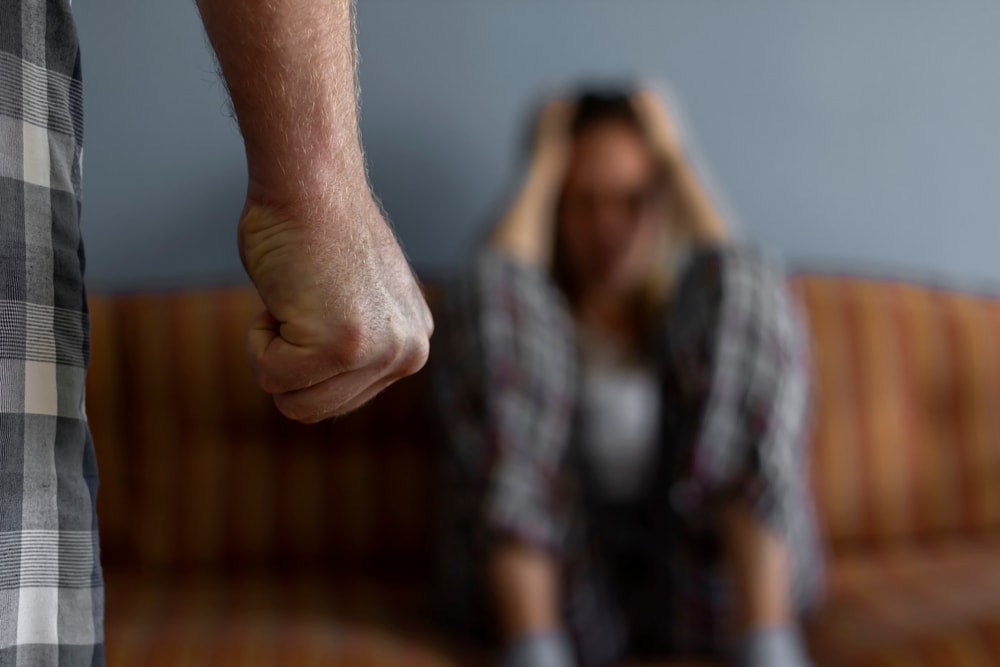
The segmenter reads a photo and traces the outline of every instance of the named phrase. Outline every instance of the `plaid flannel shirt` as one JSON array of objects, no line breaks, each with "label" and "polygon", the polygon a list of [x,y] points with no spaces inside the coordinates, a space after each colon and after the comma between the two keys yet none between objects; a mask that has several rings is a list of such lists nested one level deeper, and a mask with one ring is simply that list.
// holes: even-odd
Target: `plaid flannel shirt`
[{"label": "plaid flannel shirt", "polygon": [[97,486],[96,461],[84,410],[85,373],[89,354],[89,328],[83,280],[84,259],[79,229],[80,178],[82,141],[82,90],[77,40],[68,0],[0,0],[0,666],[31,667],[46,665],[88,666],[103,665],[103,588],[100,567],[95,501]]},{"label": "plaid flannel shirt", "polygon": [[[718,658],[732,646],[732,590],[726,578],[715,510],[723,499],[740,498],[787,542],[794,560],[793,586],[797,602],[803,607],[818,593],[820,561],[806,476],[805,450],[809,390],[806,339],[781,275],[745,248],[723,247],[696,253],[680,276],[672,304],[648,330],[648,357],[661,377],[663,404],[662,449],[654,484],[629,508],[609,507],[593,492],[592,474],[581,451],[578,391],[580,369],[572,317],[562,295],[545,275],[487,250],[449,294],[438,324],[432,364],[445,445],[442,550],[447,567],[438,592],[448,617],[461,621],[483,618],[476,629],[488,632],[489,596],[483,589],[482,559],[494,540],[512,535],[555,553],[562,564],[565,621],[583,665],[609,665],[627,654]],[[637,553],[618,553],[605,537],[626,533]]]}]

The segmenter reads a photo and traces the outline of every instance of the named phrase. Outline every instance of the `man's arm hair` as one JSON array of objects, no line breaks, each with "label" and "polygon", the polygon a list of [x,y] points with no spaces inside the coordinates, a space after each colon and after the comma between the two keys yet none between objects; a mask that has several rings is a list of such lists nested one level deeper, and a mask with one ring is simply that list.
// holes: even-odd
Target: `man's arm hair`
[{"label": "man's arm hair", "polygon": [[360,193],[370,196],[358,127],[359,114],[354,0],[196,0],[230,94],[235,114],[245,141],[251,197],[267,205],[303,205],[313,209],[347,210]]}]

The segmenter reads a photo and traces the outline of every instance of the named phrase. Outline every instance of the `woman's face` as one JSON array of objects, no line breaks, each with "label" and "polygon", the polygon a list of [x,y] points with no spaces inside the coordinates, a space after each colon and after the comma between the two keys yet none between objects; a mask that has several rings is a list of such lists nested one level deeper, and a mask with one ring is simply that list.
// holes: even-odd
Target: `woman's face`
[{"label": "woman's face", "polygon": [[584,130],[575,140],[565,182],[559,218],[561,243],[575,281],[585,295],[598,291],[605,295],[625,297],[642,288],[657,252],[663,213],[658,197],[654,196],[656,180],[655,161],[646,142],[635,130],[623,122],[609,121]]}]

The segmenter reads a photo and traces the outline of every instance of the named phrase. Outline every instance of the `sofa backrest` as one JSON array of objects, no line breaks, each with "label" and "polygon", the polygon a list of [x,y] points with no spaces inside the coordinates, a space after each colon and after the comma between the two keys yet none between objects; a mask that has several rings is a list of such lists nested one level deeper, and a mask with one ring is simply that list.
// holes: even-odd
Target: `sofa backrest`
[{"label": "sofa backrest", "polygon": [[[253,382],[244,356],[244,330],[262,306],[251,289],[226,289],[201,292],[154,293],[91,299],[93,352],[88,385],[88,413],[97,446],[102,482],[98,500],[105,562],[109,565],[184,568],[284,566],[323,567],[338,563],[424,568],[430,563],[433,496],[431,431],[423,401],[428,391],[424,374],[402,381],[355,414],[327,423],[307,427],[285,420]],[[823,535],[833,550],[864,548],[963,534],[973,535],[1000,530],[1000,301],[903,283],[804,275],[791,280],[810,323],[816,383],[811,474]]]},{"label": "sofa backrest", "polygon": [[827,541],[835,550],[884,546],[893,543],[996,532],[1000,527],[1000,300],[900,282],[805,275],[791,281],[809,317],[816,379],[812,475],[819,516]]},{"label": "sofa backrest", "polygon": [[201,292],[155,293],[91,299],[93,353],[88,385],[88,414],[97,449],[102,483],[98,498],[104,560],[108,566],[182,568],[328,567],[338,563],[423,567],[427,564],[431,495],[425,411],[420,408],[421,378],[402,381],[354,415],[308,427],[284,419],[253,382],[244,353],[245,327],[263,307],[252,289],[226,289]]}]

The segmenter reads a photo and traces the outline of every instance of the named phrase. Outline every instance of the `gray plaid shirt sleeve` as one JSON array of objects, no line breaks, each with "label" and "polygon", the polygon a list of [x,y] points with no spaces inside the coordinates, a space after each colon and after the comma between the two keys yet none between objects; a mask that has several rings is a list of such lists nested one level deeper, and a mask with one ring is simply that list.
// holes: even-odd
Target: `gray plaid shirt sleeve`
[{"label": "gray plaid shirt sleeve", "polygon": [[576,368],[571,322],[561,296],[544,274],[516,263],[495,252],[485,251],[477,258],[471,271],[451,291],[446,313],[442,315],[437,366],[439,396],[449,416],[453,458],[467,471],[466,477],[479,480],[474,502],[487,537],[514,536],[549,549],[559,549],[567,531],[566,508],[561,492],[560,471],[569,443],[574,400],[573,385]]},{"label": "gray plaid shirt sleeve", "polygon": [[690,454],[677,479],[681,512],[694,518],[711,512],[716,497],[742,497],[758,518],[786,540],[796,565],[793,586],[803,604],[816,594],[821,565],[807,480],[807,454],[810,387],[807,336],[782,274],[745,248],[728,247],[698,258],[679,288],[668,329],[668,350],[685,405],[699,404],[698,421],[691,430]]},{"label": "gray plaid shirt sleeve", "polygon": [[103,590],[99,559],[95,499],[97,487],[96,461],[84,410],[85,372],[89,354],[89,327],[83,283],[83,256],[79,233],[80,165],[82,145],[82,91],[77,41],[68,2],[53,0],[0,0],[0,666],[103,666]]}]

